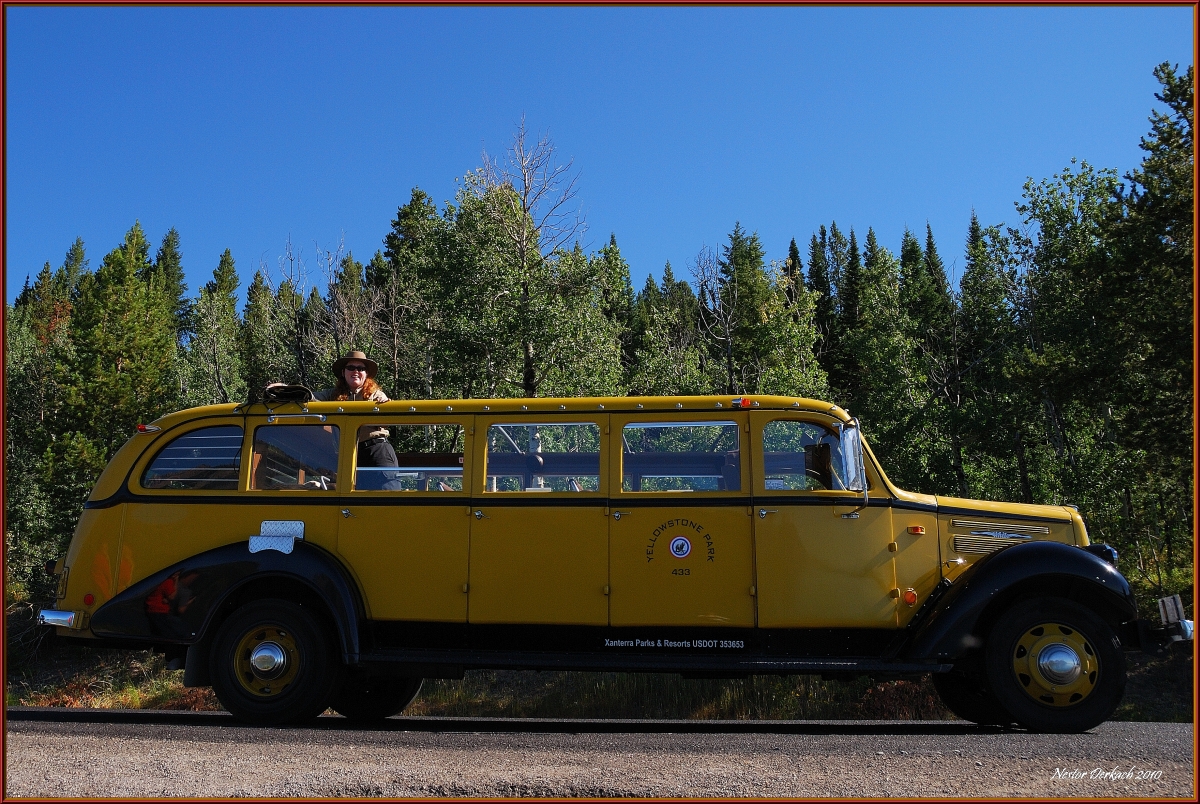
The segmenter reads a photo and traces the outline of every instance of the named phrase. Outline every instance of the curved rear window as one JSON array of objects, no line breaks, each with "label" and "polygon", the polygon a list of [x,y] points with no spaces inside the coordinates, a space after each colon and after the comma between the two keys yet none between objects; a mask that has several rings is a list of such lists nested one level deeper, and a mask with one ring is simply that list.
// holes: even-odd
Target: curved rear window
[{"label": "curved rear window", "polygon": [[203,428],[189,432],[176,438],[163,447],[145,471],[141,480],[142,489],[195,489],[237,491],[239,483],[243,429],[236,424]]}]

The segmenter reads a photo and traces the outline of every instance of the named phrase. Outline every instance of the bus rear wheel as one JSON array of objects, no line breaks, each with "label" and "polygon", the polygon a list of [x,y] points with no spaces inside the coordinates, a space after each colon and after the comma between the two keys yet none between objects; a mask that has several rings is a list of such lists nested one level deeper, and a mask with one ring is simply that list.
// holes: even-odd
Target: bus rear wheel
[{"label": "bus rear wheel", "polygon": [[376,722],[400,713],[415,699],[423,683],[420,677],[372,676],[357,674],[347,676],[341,683],[334,695],[330,705],[335,711],[354,722]]},{"label": "bus rear wheel", "polygon": [[296,602],[277,599],[265,599],[249,603],[236,610],[221,625],[215,637],[210,658],[210,669],[213,688],[222,705],[238,719],[254,724],[269,725],[301,722],[315,718],[327,707],[338,674],[330,640],[320,622]]},{"label": "bus rear wheel", "polygon": [[991,726],[1006,726],[1014,719],[1006,712],[995,697],[986,688],[986,682],[982,679],[971,677],[954,671],[947,673],[939,673],[932,676],[933,684],[945,706],[959,718],[982,725]]}]

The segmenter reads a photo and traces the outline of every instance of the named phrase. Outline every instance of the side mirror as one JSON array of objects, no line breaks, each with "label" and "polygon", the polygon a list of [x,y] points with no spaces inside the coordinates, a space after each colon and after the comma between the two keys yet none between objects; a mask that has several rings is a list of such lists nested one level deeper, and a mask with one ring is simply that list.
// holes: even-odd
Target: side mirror
[{"label": "side mirror", "polygon": [[854,419],[843,428],[842,437],[842,449],[845,468],[846,486],[848,490],[866,493],[867,485],[865,474],[863,453],[858,420]]}]

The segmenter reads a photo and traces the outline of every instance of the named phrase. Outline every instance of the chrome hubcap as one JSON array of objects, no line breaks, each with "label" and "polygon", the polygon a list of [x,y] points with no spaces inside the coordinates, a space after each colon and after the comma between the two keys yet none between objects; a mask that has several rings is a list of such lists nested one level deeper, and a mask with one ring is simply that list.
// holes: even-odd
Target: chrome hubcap
[{"label": "chrome hubcap", "polygon": [[267,679],[277,677],[284,671],[287,661],[286,653],[279,645],[273,642],[263,642],[256,646],[252,652],[249,660],[255,675],[261,678]]},{"label": "chrome hubcap", "polygon": [[1068,646],[1060,643],[1047,646],[1041,653],[1037,660],[1038,669],[1047,680],[1057,685],[1067,685],[1076,680],[1082,672],[1082,666],[1079,656]]}]

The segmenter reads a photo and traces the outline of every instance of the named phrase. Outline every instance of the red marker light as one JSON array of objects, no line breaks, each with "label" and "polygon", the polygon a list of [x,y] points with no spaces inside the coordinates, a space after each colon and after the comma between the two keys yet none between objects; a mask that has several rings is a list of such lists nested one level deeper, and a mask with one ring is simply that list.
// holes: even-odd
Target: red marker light
[{"label": "red marker light", "polygon": [[924,535],[926,532],[924,526],[909,526],[907,530],[909,534],[918,535]]},{"label": "red marker light", "polygon": [[87,606],[91,606],[94,602],[94,598],[93,594],[89,593],[84,595],[83,599],[83,603]]},{"label": "red marker light", "polygon": [[911,606],[915,605],[917,599],[917,595],[914,589],[908,588],[903,594],[903,600],[906,605]]},{"label": "red marker light", "polygon": [[154,425],[138,424],[136,428],[138,433],[143,434],[147,433],[156,432],[162,428]]}]

